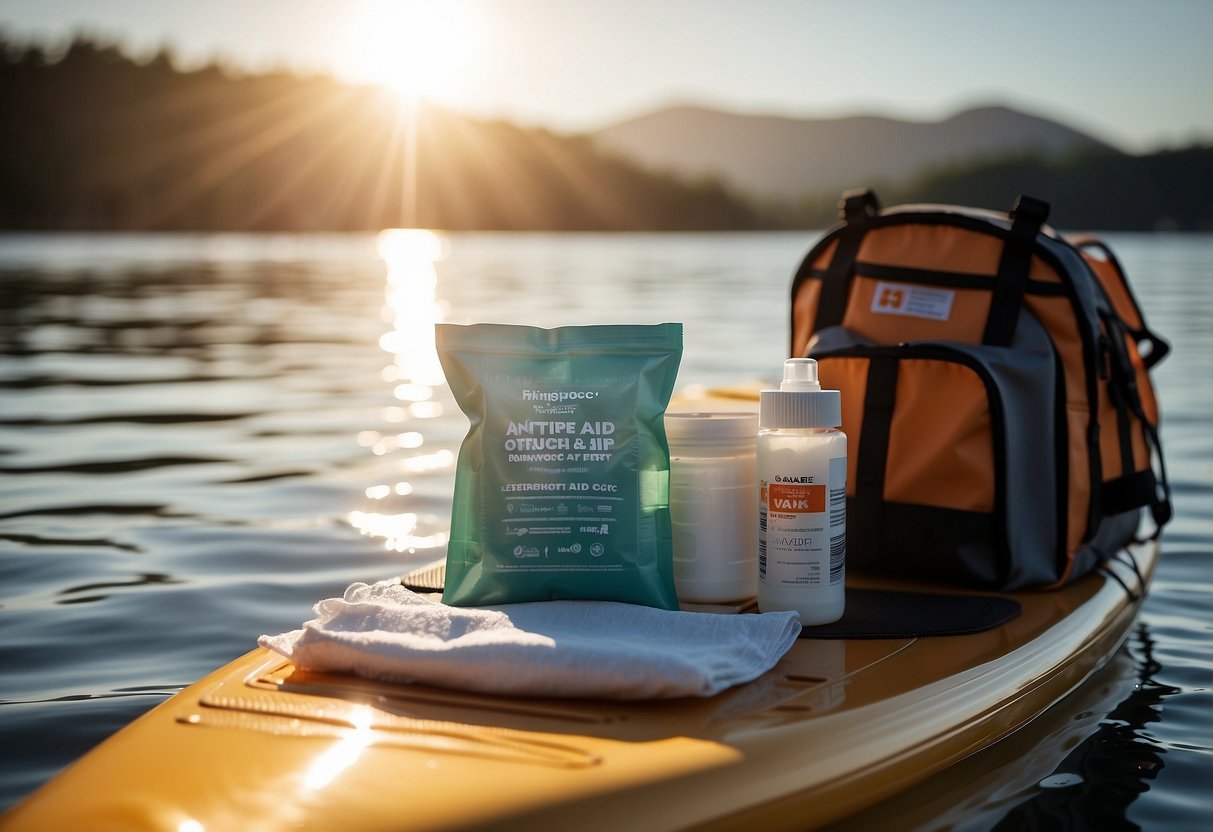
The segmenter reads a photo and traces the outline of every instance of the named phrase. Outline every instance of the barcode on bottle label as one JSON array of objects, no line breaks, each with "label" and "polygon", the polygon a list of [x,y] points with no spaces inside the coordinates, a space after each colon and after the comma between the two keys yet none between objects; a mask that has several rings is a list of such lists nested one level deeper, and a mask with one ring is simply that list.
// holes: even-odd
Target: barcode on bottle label
[{"label": "barcode on bottle label", "polygon": [[845,531],[844,533],[830,538],[830,585],[841,583],[844,579],[845,549]]},{"label": "barcode on bottle label", "polygon": [[846,492],[844,487],[842,488],[831,489],[829,502],[830,522],[831,527],[841,526],[845,523],[846,505]]}]

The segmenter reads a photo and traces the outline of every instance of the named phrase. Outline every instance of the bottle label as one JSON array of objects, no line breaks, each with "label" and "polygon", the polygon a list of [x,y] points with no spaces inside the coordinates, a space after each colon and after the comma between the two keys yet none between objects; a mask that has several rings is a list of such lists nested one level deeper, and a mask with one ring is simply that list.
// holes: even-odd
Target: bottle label
[{"label": "bottle label", "polygon": [[845,574],[846,457],[836,457],[824,461],[807,471],[777,472],[769,479],[760,480],[759,522],[759,580],[771,586],[794,586],[825,587],[843,584]]}]

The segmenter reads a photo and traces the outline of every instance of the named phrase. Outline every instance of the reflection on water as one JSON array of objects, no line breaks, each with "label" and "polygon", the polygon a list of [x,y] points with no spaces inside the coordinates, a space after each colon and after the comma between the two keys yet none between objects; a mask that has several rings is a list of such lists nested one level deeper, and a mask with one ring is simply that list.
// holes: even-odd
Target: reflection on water
[{"label": "reflection on water", "polygon": [[[390,431],[368,430],[358,433],[358,443],[379,457],[406,450],[388,481],[368,485],[364,492],[369,501],[381,502],[393,497],[406,497],[414,493],[414,484],[403,476],[446,471],[454,464],[455,456],[449,449],[426,450],[426,422],[443,416],[445,404],[435,400],[435,390],[446,382],[434,345],[435,325],[444,318],[445,306],[437,297],[438,280],[435,264],[445,258],[449,245],[443,236],[427,229],[387,229],[378,235],[377,250],[386,265],[386,303],[383,316],[393,327],[378,340],[379,346],[393,358],[381,373],[383,380],[393,384],[393,397],[402,404],[385,407],[381,418],[392,427]],[[398,552],[440,549],[447,541],[446,531],[418,532],[419,516],[413,512],[358,511],[347,514],[350,524],[366,536],[383,540],[386,549]]]},{"label": "reflection on water", "polygon": [[[433,388],[444,383],[444,377],[434,346],[435,325],[444,319],[445,305],[436,298],[437,276],[434,264],[445,258],[447,253],[447,241],[435,232],[421,229],[388,229],[379,235],[378,250],[387,265],[387,307],[391,316],[392,330],[380,339],[380,346],[394,358],[393,372],[385,371],[385,377],[398,382],[394,392],[397,398],[412,403],[428,401],[433,397]],[[441,410],[422,409],[426,417],[441,415]]]},{"label": "reflection on water", "polygon": [[409,512],[393,514],[355,511],[348,515],[351,525],[367,536],[383,540],[385,548],[397,552],[425,550],[440,550],[446,544],[447,534],[440,532],[423,535],[416,534],[419,518],[417,514]]},{"label": "reflection on water", "polygon": [[1124,648],[1085,684],[1025,729],[885,802],[829,827],[829,832],[893,832],[946,829],[956,832],[984,832],[991,829],[1095,830],[1198,828],[1174,816],[1156,824],[1140,823],[1135,816],[1162,772],[1167,751],[1149,731],[1161,721],[1167,698],[1179,694],[1180,689],[1159,683],[1153,676],[1160,668],[1153,658],[1153,640],[1147,626],[1139,625]]},{"label": "reflection on water", "polygon": [[[787,286],[814,234],[435,235],[409,230],[382,236],[98,235],[0,236],[0,663],[0,748],[21,750],[0,755],[0,807],[15,801],[104,737],[183,686],[254,646],[256,635],[296,628],[317,600],[340,595],[353,580],[373,581],[406,572],[441,555],[447,534],[455,455],[467,424],[442,381],[431,339],[436,321],[564,324],[684,322],[686,341],[679,385],[726,383],[777,375],[786,347]],[[1177,510],[1139,635],[1151,656],[1138,699],[1086,695],[1080,712],[1019,734],[1047,747],[1049,762],[1037,776],[1026,758],[1007,758],[991,776],[1031,773],[1035,778],[1012,794],[993,792],[960,803],[950,791],[924,829],[981,817],[986,828],[1033,796],[1040,777],[1082,764],[1055,752],[1078,753],[1082,738],[1097,735],[1084,781],[1093,796],[1107,789],[1129,789],[1128,823],[1154,829],[1203,829],[1212,805],[1209,778],[1213,614],[1207,600],[1213,589],[1213,385],[1204,384],[1213,347],[1213,238],[1124,235],[1110,241],[1133,278],[1152,324],[1175,348],[1159,369],[1166,446]],[[814,706],[829,707],[846,694],[826,686]],[[316,778],[335,776],[350,745]],[[1098,817],[1098,808],[1076,801],[1069,810]],[[1135,783],[1117,779],[1141,764]]]},{"label": "reflection on water", "polygon": [[1148,737],[1148,727],[1161,719],[1159,706],[1169,697],[1180,693],[1180,689],[1156,682],[1152,677],[1161,667],[1153,657],[1153,641],[1145,625],[1140,624],[1133,640],[1134,652],[1138,653],[1136,672],[1138,683],[1129,695],[1105,716],[1097,729],[1064,758],[1050,777],[1043,779],[1037,793],[1008,812],[995,829],[1035,829],[1058,828],[1097,831],[1137,827],[1129,821],[1129,806],[1148,789],[1164,767],[1164,750]]}]

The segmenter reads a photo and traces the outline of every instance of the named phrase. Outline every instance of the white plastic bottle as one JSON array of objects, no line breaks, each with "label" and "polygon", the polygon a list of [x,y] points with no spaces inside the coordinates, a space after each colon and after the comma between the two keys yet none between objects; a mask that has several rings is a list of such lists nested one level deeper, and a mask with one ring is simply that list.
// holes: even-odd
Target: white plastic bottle
[{"label": "white plastic bottle", "polygon": [[841,430],[841,396],[838,390],[821,390],[816,360],[803,357],[785,360],[783,380],[778,390],[763,390],[760,395],[760,418],[757,445],[759,488],[759,576],[756,594],[761,611],[796,610],[805,626],[837,621],[844,613],[846,473],[846,436]]},{"label": "white plastic bottle", "polygon": [[753,533],[757,520],[757,508],[753,495],[757,474],[754,436],[759,423],[755,413],[665,413],[665,425],[670,451],[670,509],[673,531],[674,578],[679,601],[695,603],[722,603],[753,598],[757,573],[757,548]]}]

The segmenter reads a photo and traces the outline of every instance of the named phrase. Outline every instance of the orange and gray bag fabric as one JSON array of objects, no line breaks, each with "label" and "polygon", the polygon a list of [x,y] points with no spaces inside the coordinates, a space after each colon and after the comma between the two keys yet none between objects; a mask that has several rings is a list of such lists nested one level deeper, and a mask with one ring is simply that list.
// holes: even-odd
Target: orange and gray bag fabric
[{"label": "orange and gray bag fabric", "polygon": [[1060,585],[1092,570],[1138,536],[1142,509],[1150,509],[1155,537],[1172,514],[1158,430],[1159,412],[1149,373],[1169,346],[1148,328],[1122,269],[1108,248],[1094,238],[1067,240],[1045,225],[1049,204],[1022,195],[1008,214],[951,206],[919,205],[882,209],[873,192],[867,190],[844,193],[840,221],[807,254],[791,284],[791,355],[817,358],[823,387],[842,390],[843,426],[849,442],[847,569],[1005,590]]}]

